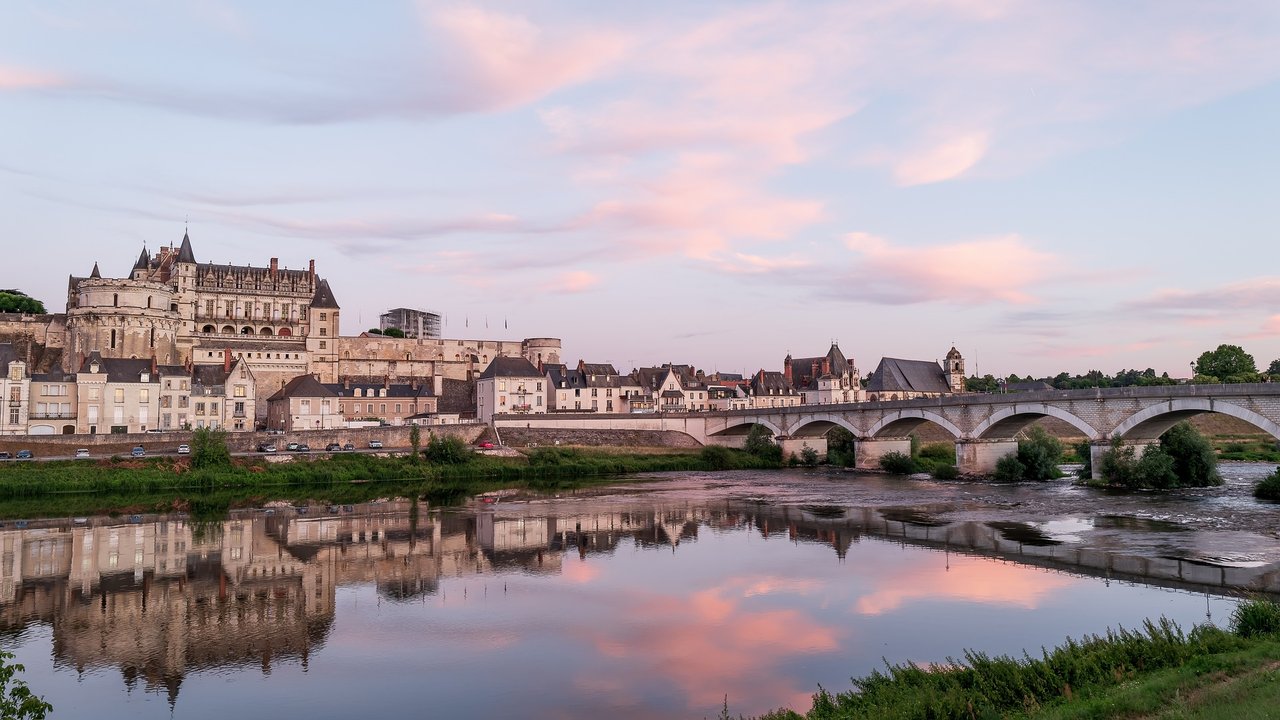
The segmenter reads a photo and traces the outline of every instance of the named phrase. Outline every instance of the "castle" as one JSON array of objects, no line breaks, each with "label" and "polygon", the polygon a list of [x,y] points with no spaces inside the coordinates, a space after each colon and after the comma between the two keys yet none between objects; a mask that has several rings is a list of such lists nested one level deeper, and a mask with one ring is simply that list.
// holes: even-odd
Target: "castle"
[{"label": "castle", "polygon": [[[514,341],[369,336],[341,337],[341,309],[328,282],[317,274],[313,259],[305,270],[281,268],[277,257],[261,267],[198,262],[189,234],[185,232],[179,247],[162,247],[153,254],[144,248],[126,277],[103,277],[97,262],[88,277],[69,277],[65,313],[0,317],[0,342],[11,342],[33,372],[77,372],[92,353],[104,359],[151,359],[158,365],[191,367],[243,360],[252,373],[258,398],[266,398],[299,374],[314,374],[321,382],[334,383],[353,378],[386,381],[441,378],[472,382],[496,356],[521,356],[535,363],[559,363],[560,339],[538,338]],[[265,403],[259,406],[258,416],[265,414]]]}]

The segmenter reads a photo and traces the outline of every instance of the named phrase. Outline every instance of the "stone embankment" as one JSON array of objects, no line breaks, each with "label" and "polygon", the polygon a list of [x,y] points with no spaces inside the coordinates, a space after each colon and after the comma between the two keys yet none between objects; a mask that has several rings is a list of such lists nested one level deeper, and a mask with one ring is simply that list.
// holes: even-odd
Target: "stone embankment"
[{"label": "stone embankment", "polygon": [[655,448],[700,448],[701,444],[685,433],[673,431],[639,430],[570,429],[537,428],[502,428],[501,439],[505,445],[519,447],[572,446],[636,448],[642,447]]}]

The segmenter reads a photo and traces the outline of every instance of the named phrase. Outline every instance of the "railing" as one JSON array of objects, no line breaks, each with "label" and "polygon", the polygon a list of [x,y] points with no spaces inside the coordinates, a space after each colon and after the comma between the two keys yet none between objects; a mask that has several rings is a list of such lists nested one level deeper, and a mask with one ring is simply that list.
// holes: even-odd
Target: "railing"
[{"label": "railing", "polygon": [[28,417],[31,419],[49,420],[60,419],[74,419],[78,416],[72,412],[67,412],[65,413],[60,411],[58,412],[30,413]]}]

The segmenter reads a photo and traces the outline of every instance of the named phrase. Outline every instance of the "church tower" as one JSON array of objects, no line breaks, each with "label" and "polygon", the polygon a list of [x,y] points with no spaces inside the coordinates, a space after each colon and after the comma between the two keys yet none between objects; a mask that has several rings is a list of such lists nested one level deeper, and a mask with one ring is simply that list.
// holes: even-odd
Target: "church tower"
[{"label": "church tower", "polygon": [[964,392],[965,387],[965,371],[963,358],[957,349],[953,346],[946,356],[946,376],[951,392],[956,393]]}]

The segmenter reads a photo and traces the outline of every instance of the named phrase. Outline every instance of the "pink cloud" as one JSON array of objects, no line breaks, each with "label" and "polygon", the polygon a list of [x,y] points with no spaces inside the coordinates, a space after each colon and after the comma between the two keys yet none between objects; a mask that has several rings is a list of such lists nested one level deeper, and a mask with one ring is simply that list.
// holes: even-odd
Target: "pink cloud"
[{"label": "pink cloud", "polygon": [[506,109],[533,101],[559,89],[594,78],[623,56],[629,44],[625,34],[605,28],[542,27],[523,16],[469,5],[434,6],[422,1],[418,6],[429,31],[439,35],[445,51],[442,56],[458,74],[453,80],[484,110]]},{"label": "pink cloud", "polygon": [[585,271],[569,271],[561,274],[551,281],[540,288],[544,292],[569,294],[585,292],[597,286],[601,279],[595,274]]},{"label": "pink cloud", "polygon": [[895,164],[894,171],[895,178],[899,185],[909,186],[935,183],[960,177],[981,160],[987,151],[989,140],[987,132],[972,132],[954,136],[898,159]]},{"label": "pink cloud", "polygon": [[854,274],[861,285],[847,290],[865,298],[902,303],[942,300],[969,303],[1001,302],[1023,304],[1036,302],[1030,289],[1040,287],[1056,269],[1061,260],[1053,254],[1032,249],[1020,236],[1012,235],[990,239],[922,247],[893,246],[885,239],[859,232],[846,236],[845,245],[854,255]]},{"label": "pink cloud", "polygon": [[57,74],[17,67],[0,65],[0,90],[14,90],[44,88],[57,87],[66,84],[66,80]]}]

